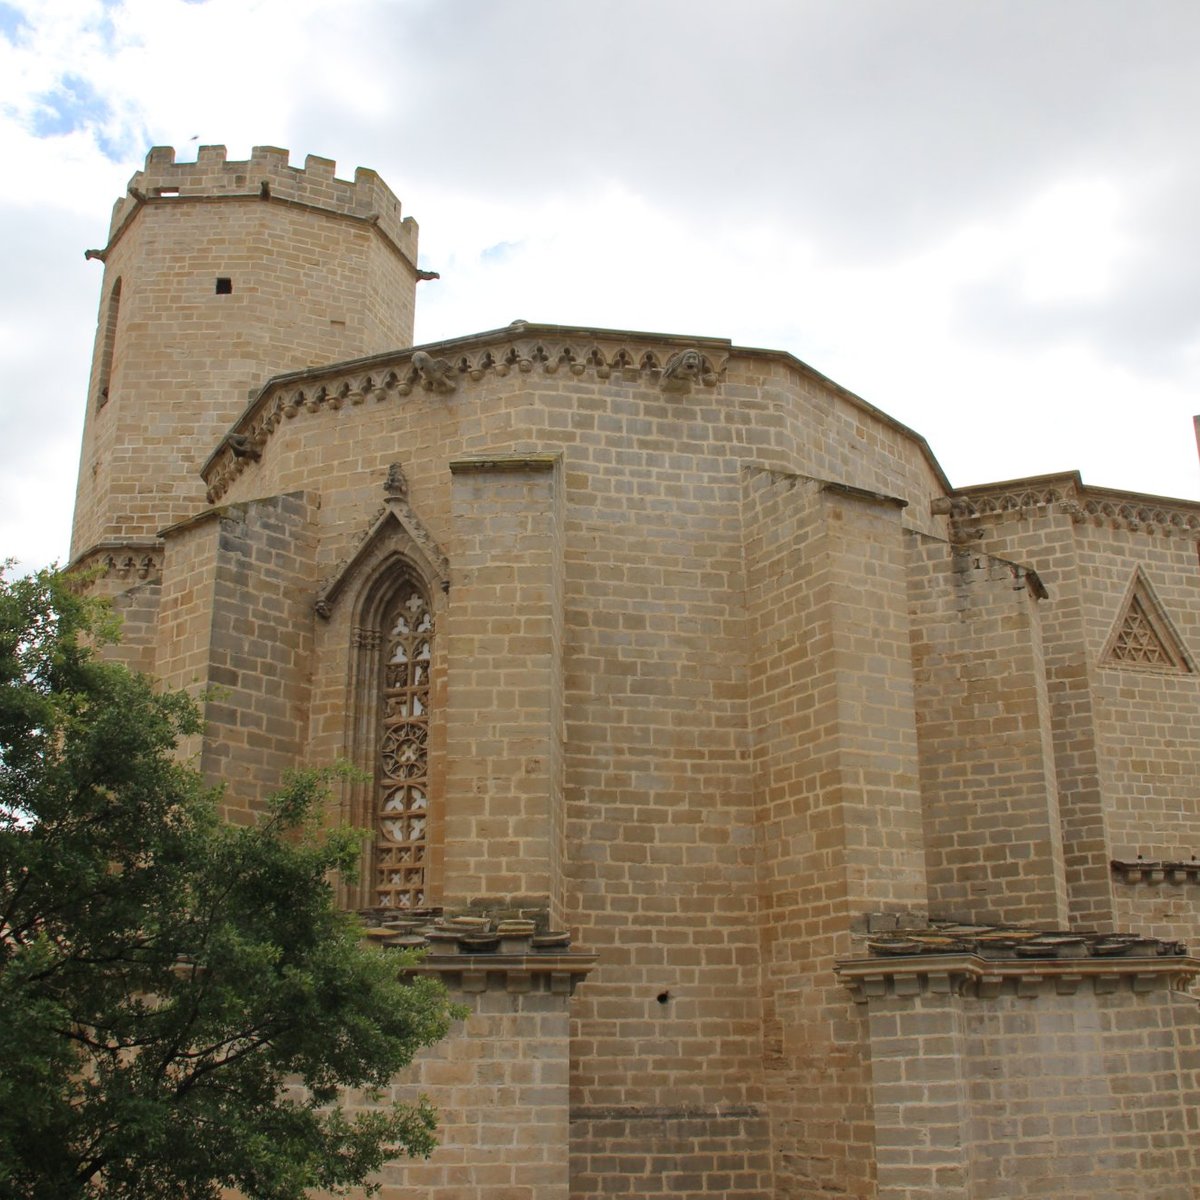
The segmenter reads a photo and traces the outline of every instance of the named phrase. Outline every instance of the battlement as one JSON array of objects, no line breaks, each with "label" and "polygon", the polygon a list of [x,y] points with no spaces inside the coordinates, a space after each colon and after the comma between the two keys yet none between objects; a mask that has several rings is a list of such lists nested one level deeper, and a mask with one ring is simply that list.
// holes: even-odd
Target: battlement
[{"label": "battlement", "polygon": [[253,147],[249,160],[227,160],[225,145],[201,146],[195,162],[176,162],[176,150],[168,146],[153,147],[148,153],[144,168],[130,179],[128,194],[115,202],[110,229],[110,241],[142,202],[206,199],[250,198],[296,203],[377,223],[380,229],[411,259],[415,261],[417,228],[412,218],[402,218],[400,201],[374,170],[358,167],[352,181],[335,177],[336,161],[309,154],[302,169],[290,166],[288,150],[270,146]]}]

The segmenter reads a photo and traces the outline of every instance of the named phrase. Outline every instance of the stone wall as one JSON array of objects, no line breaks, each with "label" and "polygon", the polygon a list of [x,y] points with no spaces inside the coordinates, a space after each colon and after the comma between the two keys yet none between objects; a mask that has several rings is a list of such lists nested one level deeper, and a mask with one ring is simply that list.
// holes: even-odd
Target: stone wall
[{"label": "stone wall", "polygon": [[937,915],[980,921],[1039,922],[1055,927],[1068,921],[1057,790],[1037,596],[1025,579],[1022,565],[918,535],[911,541],[913,569],[908,583],[913,614],[913,668],[917,679],[915,712],[920,745],[922,795],[930,910]]},{"label": "stone wall", "polygon": [[1200,1181],[1200,1155],[1197,1151],[1200,1026],[1195,1000],[1172,990],[1173,973],[1159,958],[1133,962],[939,962],[936,956],[904,964],[860,961],[848,968],[869,1017],[880,1200],[1014,1200],[1037,1197],[1082,1200],[1100,1195],[1145,1200],[1189,1200]]}]

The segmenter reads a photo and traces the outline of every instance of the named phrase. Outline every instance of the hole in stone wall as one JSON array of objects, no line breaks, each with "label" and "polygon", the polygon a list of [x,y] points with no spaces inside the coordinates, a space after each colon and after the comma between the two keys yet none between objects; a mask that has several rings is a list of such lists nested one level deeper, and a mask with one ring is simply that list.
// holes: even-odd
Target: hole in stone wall
[{"label": "hole in stone wall", "polygon": [[232,294],[233,290],[232,285],[232,281],[230,277],[217,277],[215,283],[215,294],[222,295]]},{"label": "hole in stone wall", "polygon": [[670,992],[665,990],[656,995],[657,1002],[661,1005],[666,1005],[670,998]]}]

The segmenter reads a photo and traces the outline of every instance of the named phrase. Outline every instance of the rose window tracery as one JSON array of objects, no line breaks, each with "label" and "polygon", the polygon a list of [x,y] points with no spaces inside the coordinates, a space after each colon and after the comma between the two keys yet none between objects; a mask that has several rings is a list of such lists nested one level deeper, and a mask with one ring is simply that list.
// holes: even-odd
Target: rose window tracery
[{"label": "rose window tracery", "polygon": [[404,584],[388,616],[383,639],[383,714],[378,756],[379,787],[376,820],[376,893],[379,906],[408,910],[425,905],[425,863],[428,798],[428,714],[433,620],[427,596],[416,583]]}]

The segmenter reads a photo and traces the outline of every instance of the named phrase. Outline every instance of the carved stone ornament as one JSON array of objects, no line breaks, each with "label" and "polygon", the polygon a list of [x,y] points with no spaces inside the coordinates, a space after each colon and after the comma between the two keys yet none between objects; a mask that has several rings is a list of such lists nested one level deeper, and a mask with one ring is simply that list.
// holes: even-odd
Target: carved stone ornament
[{"label": "carved stone ornament", "polygon": [[375,547],[382,542],[394,540],[398,533],[403,538],[405,552],[425,575],[445,592],[449,586],[449,565],[447,557],[411,507],[408,498],[407,480],[399,463],[392,463],[384,483],[385,503],[359,536],[356,547],[349,557],[343,560],[318,591],[313,604],[315,614],[323,620],[330,620],[337,599],[347,582],[372,555]]},{"label": "carved stone ornament", "polygon": [[440,394],[448,394],[456,391],[456,382],[451,376],[452,364],[444,358],[436,358],[422,351],[416,351],[412,357],[412,365],[423,388],[428,391]]},{"label": "carved stone ornament", "polygon": [[660,361],[660,347],[632,337],[622,346],[605,346],[584,335],[585,340],[564,340],[557,331],[552,337],[530,336],[524,323],[513,327],[514,338],[506,345],[491,345],[450,359],[415,350],[405,362],[377,363],[345,373],[339,367],[317,378],[269,382],[252,403],[251,409],[240,419],[235,434],[236,444],[227,436],[202,469],[208,503],[217,505],[238,477],[253,466],[277,432],[306,413],[336,412],[346,407],[406,398],[418,389],[445,395],[458,391],[461,381],[477,382],[489,374],[502,378],[514,373],[570,374],[576,378],[592,372],[597,379],[650,377],[669,393],[688,394],[695,383],[706,388],[715,388],[726,370],[728,352],[715,360],[698,347],[688,347]]},{"label": "carved stone ornament", "polygon": [[247,458],[253,461],[261,460],[261,451],[252,438],[244,434],[232,433],[227,436],[226,441],[235,458]]},{"label": "carved stone ornament", "polygon": [[383,487],[385,497],[396,499],[406,499],[408,495],[408,489],[407,480],[400,463],[396,462],[389,465],[387,475]]},{"label": "carved stone ornament", "polygon": [[692,383],[701,381],[704,373],[703,357],[697,349],[689,348],[673,354],[668,360],[662,372],[661,383],[663,391],[685,393],[689,391]]}]

